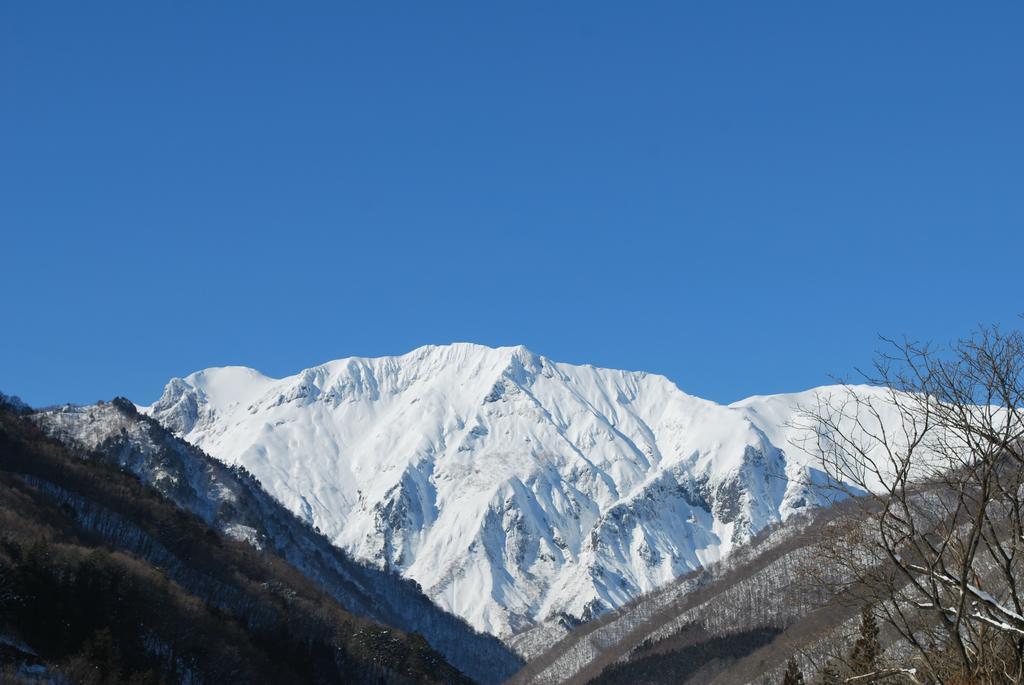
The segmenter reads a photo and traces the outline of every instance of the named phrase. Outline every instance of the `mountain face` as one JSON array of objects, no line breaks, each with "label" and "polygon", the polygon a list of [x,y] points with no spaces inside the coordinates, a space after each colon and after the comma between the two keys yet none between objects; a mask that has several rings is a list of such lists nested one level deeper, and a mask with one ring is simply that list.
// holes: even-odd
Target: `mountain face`
[{"label": "mountain face", "polygon": [[141,409],[179,436],[227,464],[244,466],[286,507],[352,555],[415,580],[436,603],[480,629],[505,638],[546,620],[586,620],[720,558],[764,527],[826,502],[825,476],[810,465],[814,460],[788,445],[794,429],[785,427],[800,403],[813,402],[813,392],[797,396],[759,397],[726,407],[685,394],[663,376],[557,363],[521,347],[495,349],[469,344],[424,347],[399,357],[341,359],[277,380],[241,367],[214,368],[171,380],[157,403]]},{"label": "mountain face", "polygon": [[[541,626],[531,632],[545,633],[527,666],[508,681],[508,685],[579,685],[592,682],[615,683],[711,683],[781,682],[781,673],[796,644],[808,651],[858,609],[833,603],[826,612],[818,611],[834,597],[826,588],[810,588],[800,570],[822,562],[814,556],[813,544],[825,534],[829,520],[848,503],[790,517],[789,521],[764,528],[754,539],[725,558],[677,579],[615,611],[571,631],[554,632],[551,626]],[[744,660],[757,663],[753,677],[742,668]]]},{"label": "mountain face", "polygon": [[[206,521],[183,510],[166,491],[186,492],[190,483],[204,482],[203,469],[178,470],[181,459],[143,458],[120,463],[104,449],[87,454],[50,437],[38,428],[41,417],[0,398],[0,679],[4,683],[347,683],[360,684],[471,683],[422,638],[347,612],[318,584],[272,553],[255,551],[247,535],[219,535]],[[118,425],[104,442],[128,455],[137,428],[149,426],[151,438],[165,432],[125,402],[63,412],[62,434],[87,425],[89,436],[102,435],[106,426]],[[140,464],[163,462],[166,478],[195,473],[198,478],[146,487],[135,475]],[[227,503],[246,499],[229,478],[222,497],[208,499]],[[212,464],[205,476],[227,468]],[[215,520],[233,518],[227,508]],[[427,599],[419,602],[441,614]]]},{"label": "mountain face", "polygon": [[494,637],[479,634],[459,619],[442,611],[423,595],[416,584],[393,573],[356,562],[267,494],[257,480],[243,469],[229,467],[169,433],[153,419],[139,414],[129,401],[117,398],[114,402],[87,406],[66,406],[29,413],[25,417],[70,449],[81,461],[127,471],[181,509],[190,512],[223,535],[285,560],[352,614],[421,635],[452,664],[480,683],[501,682],[519,667],[521,662]]}]

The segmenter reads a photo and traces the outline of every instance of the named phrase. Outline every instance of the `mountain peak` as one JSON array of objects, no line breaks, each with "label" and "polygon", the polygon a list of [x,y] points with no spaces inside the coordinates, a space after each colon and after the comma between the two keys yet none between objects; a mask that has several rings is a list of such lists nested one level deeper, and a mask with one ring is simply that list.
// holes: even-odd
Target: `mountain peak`
[{"label": "mountain peak", "polygon": [[687,395],[661,375],[555,363],[523,346],[491,347],[469,343],[423,346],[401,356],[340,358],[277,380],[241,366],[210,369],[170,382],[160,400],[144,411],[223,462],[244,465],[286,506],[355,556],[415,579],[435,602],[484,630],[504,637],[555,615],[593,616],[723,555],[763,527],[819,501],[804,461],[795,460],[764,423],[766,413],[745,406],[727,407]]}]

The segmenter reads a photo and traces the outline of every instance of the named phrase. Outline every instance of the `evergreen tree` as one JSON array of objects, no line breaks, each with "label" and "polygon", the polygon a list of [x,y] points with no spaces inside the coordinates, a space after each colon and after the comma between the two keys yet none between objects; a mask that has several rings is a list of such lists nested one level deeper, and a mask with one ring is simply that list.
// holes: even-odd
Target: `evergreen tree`
[{"label": "evergreen tree", "polygon": [[879,635],[879,628],[871,606],[867,605],[862,608],[859,636],[855,642],[850,654],[849,662],[853,675],[864,675],[877,671],[880,652]]},{"label": "evergreen tree", "polygon": [[790,657],[783,679],[782,685],[804,685],[804,680],[803,675],[794,657]]}]

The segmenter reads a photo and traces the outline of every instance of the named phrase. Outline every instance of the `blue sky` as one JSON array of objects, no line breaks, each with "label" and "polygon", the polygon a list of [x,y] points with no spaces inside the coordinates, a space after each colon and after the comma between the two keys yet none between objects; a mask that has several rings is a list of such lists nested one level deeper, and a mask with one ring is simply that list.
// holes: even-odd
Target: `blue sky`
[{"label": "blue sky", "polygon": [[150,403],[169,377],[214,365],[245,364],[277,376],[341,356],[402,353],[425,343],[524,344],[554,359],[665,373],[687,391],[721,401],[818,385],[868,362],[881,334],[947,341],[986,321],[1015,325],[1024,307],[1019,267],[1024,239],[1024,7],[1018,3],[763,3],[108,3],[8,2],[0,10],[0,268],[6,286],[0,336],[0,389],[39,404],[125,396]]}]

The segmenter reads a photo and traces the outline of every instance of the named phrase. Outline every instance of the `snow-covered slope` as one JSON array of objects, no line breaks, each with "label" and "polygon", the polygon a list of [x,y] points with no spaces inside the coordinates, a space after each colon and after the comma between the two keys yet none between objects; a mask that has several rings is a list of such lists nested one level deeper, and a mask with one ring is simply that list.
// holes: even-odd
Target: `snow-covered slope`
[{"label": "snow-covered slope", "polygon": [[244,465],[286,506],[356,556],[396,570],[417,581],[434,601],[481,629],[505,638],[537,622],[565,615],[584,620],[722,556],[768,524],[826,501],[810,458],[787,445],[786,421],[796,412],[794,397],[758,398],[728,407],[687,395],[662,376],[556,363],[519,346],[495,349],[471,344],[424,347],[399,357],[340,359],[279,380],[240,366],[210,369],[169,382],[161,399],[143,411],[225,463]]},{"label": "snow-covered slope", "polygon": [[129,401],[119,398],[110,403],[84,406],[66,406],[34,412],[29,418],[80,456],[130,472],[182,509],[192,512],[225,535],[278,555],[320,586],[350,612],[410,632],[419,633],[452,664],[481,684],[502,682],[522,663],[496,638],[476,632],[464,622],[433,605],[416,584],[393,573],[356,562],[270,497],[253,477],[241,469],[228,467],[174,436],[150,418],[140,415]]}]

